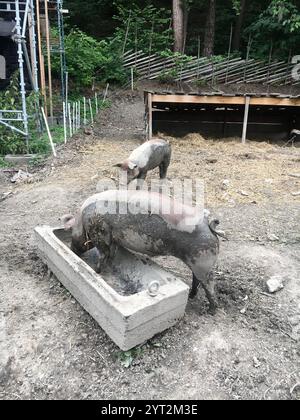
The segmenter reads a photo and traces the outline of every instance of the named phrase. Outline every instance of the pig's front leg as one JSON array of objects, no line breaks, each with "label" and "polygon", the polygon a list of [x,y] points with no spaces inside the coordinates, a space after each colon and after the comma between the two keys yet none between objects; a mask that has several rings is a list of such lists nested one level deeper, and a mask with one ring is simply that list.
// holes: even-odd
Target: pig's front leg
[{"label": "pig's front leg", "polygon": [[193,275],[193,279],[192,288],[190,292],[190,296],[189,294],[190,299],[194,299],[197,295],[200,284],[200,282],[195,275],[194,273]]},{"label": "pig's front leg", "polygon": [[99,257],[98,260],[96,268],[96,271],[99,275],[107,265],[109,260],[110,254],[109,248],[106,244],[102,243],[101,245],[97,247]]},{"label": "pig's front leg", "polygon": [[137,179],[141,180],[145,180],[147,176],[147,171],[141,171],[139,174]]}]

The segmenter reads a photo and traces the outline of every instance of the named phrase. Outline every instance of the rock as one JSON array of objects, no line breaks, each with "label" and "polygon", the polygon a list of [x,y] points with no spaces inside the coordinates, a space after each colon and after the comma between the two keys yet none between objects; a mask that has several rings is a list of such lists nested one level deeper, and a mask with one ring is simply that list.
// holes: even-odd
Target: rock
[{"label": "rock", "polygon": [[0,202],[3,201],[12,195],[13,194],[10,190],[10,192],[4,193],[3,192],[0,196]]},{"label": "rock", "polygon": [[261,365],[260,361],[255,357],[253,359],[253,364],[255,368],[259,368]]},{"label": "rock", "polygon": [[33,175],[29,173],[22,170],[21,170],[11,178],[11,182],[14,183],[20,183],[29,180]]},{"label": "rock", "polygon": [[296,192],[293,192],[292,195],[293,196],[295,197],[300,196],[300,191]]},{"label": "rock", "polygon": [[274,234],[269,234],[268,237],[269,240],[273,242],[275,242],[279,241],[279,238]]},{"label": "rock", "polygon": [[267,286],[269,293],[273,294],[283,289],[284,287],[283,280],[281,277],[277,276],[272,276],[267,282]]},{"label": "rock", "polygon": [[85,128],[84,130],[84,134],[89,135],[93,135],[93,129],[91,128]]},{"label": "rock", "polygon": [[239,192],[242,196],[249,197],[250,194],[248,192],[241,190],[243,191],[239,191]]},{"label": "rock", "polygon": [[228,189],[230,184],[230,180],[226,180],[228,179],[224,180],[222,184],[222,188],[223,190],[227,190]]}]

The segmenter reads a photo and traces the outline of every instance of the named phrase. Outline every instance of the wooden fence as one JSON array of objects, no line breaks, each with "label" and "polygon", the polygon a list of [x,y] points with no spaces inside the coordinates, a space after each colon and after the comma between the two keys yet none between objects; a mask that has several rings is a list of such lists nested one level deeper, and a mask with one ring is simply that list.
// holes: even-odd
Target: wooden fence
[{"label": "wooden fence", "polygon": [[123,61],[124,67],[128,69],[132,69],[138,80],[161,80],[168,77],[177,82],[196,82],[205,84],[210,83],[218,83],[228,85],[245,83],[284,86],[289,85],[293,86],[300,85],[300,81],[293,79],[292,72],[294,64],[281,61],[271,62],[267,62],[251,59],[243,59],[239,57],[232,58],[232,57],[216,59],[202,58],[193,57],[182,62],[173,57],[162,57],[157,54],[146,54],[141,51],[135,52],[129,51],[124,54]]}]

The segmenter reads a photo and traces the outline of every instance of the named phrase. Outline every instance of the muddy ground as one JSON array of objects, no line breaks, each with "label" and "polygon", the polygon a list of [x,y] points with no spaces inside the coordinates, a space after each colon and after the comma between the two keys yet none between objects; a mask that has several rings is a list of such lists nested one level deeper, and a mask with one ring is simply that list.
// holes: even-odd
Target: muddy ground
[{"label": "muddy ground", "polygon": [[[59,217],[77,209],[84,199],[95,192],[99,179],[117,175],[111,167],[138,145],[143,140],[143,105],[140,95],[116,97],[112,108],[101,115],[92,136],[78,135],[67,147],[59,149],[59,158],[36,169],[31,183],[13,186],[4,174],[0,174],[0,193],[13,192],[11,196],[0,203],[0,399],[7,399],[237,399],[300,399],[300,198],[294,194],[300,191],[300,179],[289,175],[300,174],[300,149],[252,142],[243,147],[235,138],[228,141],[212,141],[193,134],[184,139],[170,139],[174,150],[169,177],[193,178],[197,177],[205,179],[207,207],[220,219],[230,241],[222,241],[220,260],[214,271],[220,308],[216,317],[209,316],[206,298],[201,291],[195,301],[189,303],[185,317],[177,326],[153,339],[133,354],[134,360],[129,368],[124,367],[124,357],[101,329],[48,271],[38,257],[33,234],[34,226],[45,224],[57,226]],[[163,258],[159,262],[180,275],[190,284],[192,274],[175,259]],[[275,274],[284,281],[284,289],[275,295],[266,294],[266,281]]]}]

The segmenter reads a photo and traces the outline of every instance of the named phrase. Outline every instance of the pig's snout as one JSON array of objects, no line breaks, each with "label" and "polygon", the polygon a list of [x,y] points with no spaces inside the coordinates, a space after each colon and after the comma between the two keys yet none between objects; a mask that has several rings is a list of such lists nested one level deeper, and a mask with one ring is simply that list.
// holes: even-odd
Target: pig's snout
[{"label": "pig's snout", "polygon": [[75,220],[74,216],[69,214],[70,215],[65,215],[60,218],[59,221],[61,221],[63,225],[65,230],[67,231],[71,230],[74,226],[75,224]]}]

